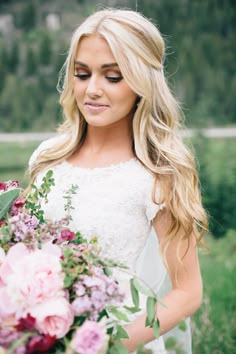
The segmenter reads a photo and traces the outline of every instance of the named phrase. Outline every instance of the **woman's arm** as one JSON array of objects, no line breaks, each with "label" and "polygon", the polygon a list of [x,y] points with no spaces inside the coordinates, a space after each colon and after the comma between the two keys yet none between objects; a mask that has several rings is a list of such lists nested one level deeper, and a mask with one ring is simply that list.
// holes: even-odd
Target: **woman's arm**
[{"label": "woman's arm", "polygon": [[[172,240],[168,248],[165,256],[168,270],[172,285],[172,290],[164,297],[160,300],[168,307],[166,308],[159,304],[158,303],[156,315],[160,323],[160,333],[164,334],[178,324],[182,320],[191,315],[197,310],[201,303],[202,297],[202,281],[198,259],[196,243],[193,239],[190,242],[190,246],[188,251],[184,258],[182,263],[179,262],[177,254],[178,240],[178,235]],[[138,318],[134,321],[126,326],[126,329],[130,339],[123,340],[123,343],[127,349],[131,352],[135,351],[139,344],[143,343],[147,343],[155,338],[152,328],[145,327],[145,315]],[[170,214],[164,209],[163,211],[159,212],[153,221],[153,225],[160,243],[170,227],[171,218]],[[180,248],[180,258],[184,255],[187,249],[188,243],[187,241],[182,241]]]}]

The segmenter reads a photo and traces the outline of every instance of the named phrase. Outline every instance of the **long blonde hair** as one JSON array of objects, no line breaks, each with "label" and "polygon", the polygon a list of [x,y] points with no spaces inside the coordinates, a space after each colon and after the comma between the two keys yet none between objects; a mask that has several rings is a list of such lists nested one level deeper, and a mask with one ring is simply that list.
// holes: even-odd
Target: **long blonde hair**
[{"label": "long blonde hair", "polygon": [[133,118],[133,128],[134,150],[137,157],[147,168],[155,174],[156,180],[155,186],[159,185],[162,192],[161,198],[171,213],[173,221],[164,243],[165,252],[171,240],[177,235],[179,230],[183,229],[182,238],[189,240],[193,234],[198,244],[202,239],[207,226],[207,219],[202,205],[198,179],[193,156],[186,148],[178,134],[182,116],[181,110],[170,90],[165,79],[163,64],[165,55],[165,44],[162,36],[154,24],[139,13],[127,10],[107,9],[95,13],[89,17],[77,28],[72,37],[70,47],[66,61],[61,71],[58,86],[60,93],[60,102],[62,106],[65,120],[59,129],[66,137],[63,143],[58,144],[40,154],[31,169],[31,176],[32,182],[41,170],[54,165],[66,159],[76,151],[83,142],[86,134],[87,123],[77,107],[73,91],[74,62],[79,41],[84,37],[96,34],[101,35],[108,43],[124,78],[132,90],[141,98]]}]

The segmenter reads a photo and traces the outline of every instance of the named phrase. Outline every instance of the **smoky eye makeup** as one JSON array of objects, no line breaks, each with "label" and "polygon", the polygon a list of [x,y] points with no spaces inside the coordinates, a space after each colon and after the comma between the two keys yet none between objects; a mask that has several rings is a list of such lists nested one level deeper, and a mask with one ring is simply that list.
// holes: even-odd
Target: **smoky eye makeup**
[{"label": "smoky eye makeup", "polygon": [[[123,77],[119,70],[113,70],[106,68],[102,68],[101,73],[101,74],[108,82],[112,83],[116,83],[120,82],[123,78]],[[74,69],[74,76],[81,80],[85,80],[91,77],[92,74],[89,69],[82,67],[76,65]]]}]

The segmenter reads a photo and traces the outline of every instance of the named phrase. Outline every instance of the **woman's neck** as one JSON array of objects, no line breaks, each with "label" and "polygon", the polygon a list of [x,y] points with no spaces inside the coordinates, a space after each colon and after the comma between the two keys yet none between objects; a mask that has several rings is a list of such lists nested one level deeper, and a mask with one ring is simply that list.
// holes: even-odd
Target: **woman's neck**
[{"label": "woman's neck", "polygon": [[133,149],[133,145],[132,130],[127,124],[117,124],[117,126],[98,127],[90,126],[87,127],[87,132],[83,144],[80,148],[69,160],[72,163],[84,167],[103,167],[111,164],[115,164],[120,162],[129,160],[135,156]]}]

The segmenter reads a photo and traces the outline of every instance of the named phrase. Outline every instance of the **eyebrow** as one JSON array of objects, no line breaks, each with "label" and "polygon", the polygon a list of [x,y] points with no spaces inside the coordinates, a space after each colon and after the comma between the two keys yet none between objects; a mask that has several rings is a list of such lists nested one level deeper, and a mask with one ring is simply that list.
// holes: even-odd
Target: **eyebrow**
[{"label": "eyebrow", "polygon": [[[116,63],[106,63],[108,64],[104,64],[100,67],[103,69],[105,68],[118,67],[118,64]],[[75,61],[75,64],[81,65],[80,66],[85,68],[89,68],[87,64],[86,66],[86,64],[79,61]]]}]

